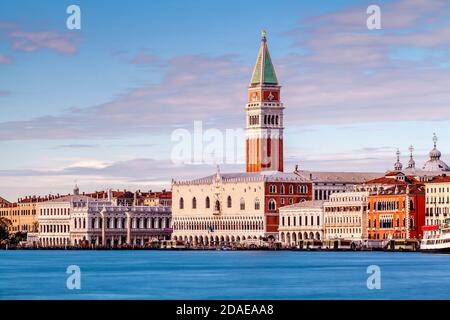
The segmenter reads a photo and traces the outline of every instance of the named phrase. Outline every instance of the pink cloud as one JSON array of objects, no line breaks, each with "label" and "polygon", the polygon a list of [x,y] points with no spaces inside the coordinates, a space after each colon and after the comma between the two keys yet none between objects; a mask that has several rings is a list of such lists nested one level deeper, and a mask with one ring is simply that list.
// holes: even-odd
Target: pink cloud
[{"label": "pink cloud", "polygon": [[3,64],[11,64],[13,63],[13,59],[11,57],[1,54],[0,55],[0,65]]},{"label": "pink cloud", "polygon": [[74,42],[73,36],[69,34],[60,32],[46,31],[38,31],[34,32],[28,31],[15,31],[10,34],[12,44],[11,42],[11,47],[16,50],[20,51],[31,52],[41,49],[48,49],[53,50],[59,53],[66,54],[72,54],[77,51],[77,47]]},{"label": "pink cloud", "polygon": [[10,92],[8,91],[0,90],[0,97],[5,97],[10,95]]},{"label": "pink cloud", "polygon": [[130,60],[130,63],[138,65],[146,65],[155,64],[159,62],[160,62],[160,58],[156,55],[148,53],[144,51],[142,51],[138,53]]}]

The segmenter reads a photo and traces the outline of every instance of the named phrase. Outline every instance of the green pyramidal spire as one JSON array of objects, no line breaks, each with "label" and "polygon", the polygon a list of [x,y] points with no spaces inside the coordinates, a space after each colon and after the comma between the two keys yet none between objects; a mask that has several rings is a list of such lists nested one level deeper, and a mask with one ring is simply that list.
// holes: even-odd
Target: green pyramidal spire
[{"label": "green pyramidal spire", "polygon": [[270,55],[268,48],[266,37],[266,33],[264,30],[262,33],[262,38],[260,47],[256,63],[254,69],[250,85],[278,85],[278,82],[273,64]]}]

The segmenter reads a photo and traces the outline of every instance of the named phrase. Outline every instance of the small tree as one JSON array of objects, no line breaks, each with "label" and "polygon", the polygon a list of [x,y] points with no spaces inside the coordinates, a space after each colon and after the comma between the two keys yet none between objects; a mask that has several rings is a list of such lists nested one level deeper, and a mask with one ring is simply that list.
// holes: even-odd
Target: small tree
[{"label": "small tree", "polygon": [[0,225],[0,240],[5,240],[9,238],[9,233],[7,228],[5,227]]},{"label": "small tree", "polygon": [[16,232],[10,239],[12,244],[17,244],[22,241],[25,241],[27,238],[27,233],[22,232],[18,231],[20,232]]},{"label": "small tree", "polygon": [[8,227],[12,225],[11,221],[9,219],[2,217],[0,217],[0,240],[4,240],[9,238],[9,234]]}]

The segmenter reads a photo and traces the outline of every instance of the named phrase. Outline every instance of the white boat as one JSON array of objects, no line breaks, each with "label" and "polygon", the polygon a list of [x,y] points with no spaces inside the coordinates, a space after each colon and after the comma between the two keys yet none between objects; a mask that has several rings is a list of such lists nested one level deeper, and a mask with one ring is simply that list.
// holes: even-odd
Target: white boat
[{"label": "white boat", "polygon": [[437,252],[442,253],[446,252],[450,253],[450,219],[446,219],[442,226],[436,225],[423,226],[422,229],[425,232],[423,240],[422,238],[420,249],[424,252]]}]

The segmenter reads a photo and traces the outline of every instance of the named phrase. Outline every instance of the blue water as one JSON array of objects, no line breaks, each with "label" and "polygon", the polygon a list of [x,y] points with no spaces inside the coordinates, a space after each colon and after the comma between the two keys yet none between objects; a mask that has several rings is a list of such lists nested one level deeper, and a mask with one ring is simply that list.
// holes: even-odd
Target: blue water
[{"label": "blue water", "polygon": [[[222,251],[0,251],[0,299],[450,299],[450,255],[411,253],[360,252],[319,252],[255,251],[230,252]],[[66,286],[67,275],[66,270],[69,265],[78,265],[81,270],[81,290],[69,290]],[[378,265],[381,270],[381,290],[369,290],[366,283],[369,276],[366,272],[368,265]]]}]

